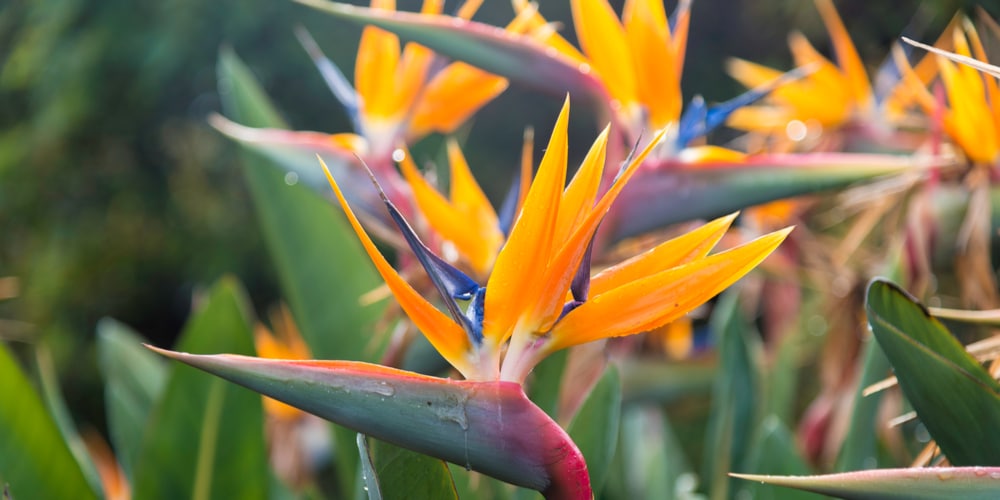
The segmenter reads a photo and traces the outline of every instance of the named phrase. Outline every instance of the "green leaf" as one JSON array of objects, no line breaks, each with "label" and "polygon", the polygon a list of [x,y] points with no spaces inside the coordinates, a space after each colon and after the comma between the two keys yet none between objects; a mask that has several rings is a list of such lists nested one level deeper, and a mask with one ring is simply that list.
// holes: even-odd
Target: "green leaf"
[{"label": "green leaf", "polygon": [[618,430],[621,413],[621,384],[617,368],[613,365],[609,365],[605,372],[591,391],[569,425],[567,431],[585,458],[590,475],[593,489],[599,492],[604,484],[617,444]]},{"label": "green leaf", "polygon": [[674,363],[667,363],[638,359],[633,359],[621,366],[621,373],[623,389],[623,398],[626,404],[637,403],[668,403],[684,396],[707,393],[711,388],[714,380],[719,371],[717,363],[713,360],[705,361],[686,361]]},{"label": "green leaf", "polygon": [[48,410],[75,459],[93,491],[103,492],[103,487],[96,467],[84,441],[80,435],[67,407],[61,390],[59,386],[59,381],[47,346],[44,343],[36,347],[35,353],[37,372],[41,387],[41,394]]},{"label": "green leaf", "polygon": [[360,461],[365,488],[369,500],[382,500],[383,496],[372,454],[367,439],[364,434],[359,433],[357,436],[357,444],[360,455]]},{"label": "green leaf", "polygon": [[231,355],[196,355],[156,349],[159,353],[184,362],[341,425],[402,447],[476,470],[508,482],[554,495],[590,494],[590,484],[583,457],[565,431],[526,397],[520,385],[512,382],[480,382],[436,378],[374,364],[346,361],[290,361]]},{"label": "green leaf", "polygon": [[[187,366],[174,365],[162,396],[151,415],[136,464],[134,498],[157,499],[265,498],[270,487],[264,439],[262,403],[259,395]],[[222,279],[203,299],[184,330],[178,345],[180,349],[196,352],[213,352],[228,351],[253,354],[252,330],[245,297],[237,284],[231,279]]]},{"label": "green leaf", "polygon": [[668,159],[642,170],[630,181],[614,206],[608,220],[617,222],[609,228],[611,240],[616,241],[675,223],[699,219],[710,219],[758,204],[794,196],[841,188],[856,183],[929,167],[927,162],[891,155],[830,154],[753,155],[740,162],[690,163],[676,159]]},{"label": "green leaf", "polygon": [[742,470],[752,434],[756,426],[755,402],[756,398],[758,375],[751,359],[749,326],[742,314],[736,290],[724,294],[717,303],[710,322],[711,329],[718,337],[720,368],[712,393],[712,404],[705,457],[704,476],[710,487],[711,498],[729,498],[730,482],[725,473],[734,470]]},{"label": "green leaf", "polygon": [[0,485],[8,485],[12,497],[25,499],[72,498],[91,499],[96,497],[53,420],[46,410],[37,392],[22,371],[4,343],[0,342],[0,392],[2,399],[0,406]]},{"label": "green leaf", "polygon": [[[277,272],[283,295],[288,302],[304,339],[315,357],[324,359],[373,360],[378,358],[382,349],[373,343],[375,323],[382,310],[382,305],[361,306],[358,301],[361,295],[379,286],[381,282],[352,230],[348,227],[341,213],[325,200],[301,185],[288,186],[281,171],[260,155],[247,153],[244,162],[244,173],[259,218],[260,226]],[[226,112],[248,126],[282,128],[286,126],[250,71],[232,51],[222,51],[218,68],[221,94]],[[357,454],[340,452],[335,458],[342,495],[347,496],[353,492],[358,469]],[[353,446],[355,433],[335,426],[334,437],[339,448]]]},{"label": "green leaf", "polygon": [[[279,170],[258,155],[247,155],[245,173],[266,242],[277,270],[282,290],[305,340],[316,358],[352,360],[376,360],[380,352],[371,345],[375,321],[381,312],[380,306],[361,306],[358,301],[360,296],[382,284],[367,255],[339,211],[324,199],[299,185],[288,186]],[[241,121],[256,126],[284,126],[249,70],[231,51],[224,51],[220,60],[219,75],[226,110]]]},{"label": "green leaf", "polygon": [[321,0],[296,0],[301,3],[360,25],[372,25],[394,33],[407,40],[415,41],[443,55],[469,64],[519,83],[558,95],[567,93],[601,102],[608,100],[604,86],[594,73],[564,59],[551,56],[546,46],[526,36],[505,32],[502,28],[448,16],[378,10]]},{"label": "green leaf", "polygon": [[866,300],[868,319],[875,337],[892,365],[904,394],[942,451],[954,465],[1000,465],[1000,385],[963,347],[946,328],[905,292],[889,282],[876,279],[869,286]]},{"label": "green leaf", "polygon": [[863,349],[861,364],[861,375],[853,397],[854,403],[850,416],[850,421],[847,433],[839,451],[834,470],[842,472],[851,470],[870,469],[878,466],[877,445],[877,414],[882,395],[878,393],[868,396],[863,395],[864,389],[885,378],[889,368],[888,361],[876,342],[868,342]]},{"label": "green leaf", "polygon": [[167,377],[166,363],[141,345],[146,341],[126,326],[110,318],[103,318],[97,324],[97,347],[99,363],[105,382],[105,404],[110,438],[118,460],[128,478],[134,478],[133,473],[144,431],[150,412],[162,393]]},{"label": "green leaf", "polygon": [[[418,453],[372,438],[368,450],[381,493],[387,498],[420,498],[445,500],[458,498],[451,474],[446,463],[442,460]],[[362,456],[362,463],[366,462]]]},{"label": "green leaf", "polygon": [[618,477],[611,475],[605,493],[621,499],[642,498],[669,500],[682,497],[686,493],[694,493],[684,485],[694,486],[694,482],[684,478],[694,478],[690,466],[673,429],[661,408],[632,405],[623,410],[621,426],[621,436],[615,460],[619,462],[615,471]]},{"label": "green leaf", "polygon": [[924,468],[882,469],[815,476],[776,476],[733,474],[737,478],[804,490],[851,500],[931,500],[948,499],[983,500],[1000,498],[1000,468],[967,467],[963,468]]},{"label": "green leaf", "polygon": [[226,47],[221,50],[218,71],[218,81],[219,93],[228,114],[234,119],[247,126],[260,127],[289,128],[287,124],[278,111],[273,105],[250,70],[239,58],[231,48]]},{"label": "green leaf", "polygon": [[[800,454],[794,437],[781,420],[772,415],[764,419],[747,461],[747,469],[760,474],[779,475],[807,475],[813,472]],[[817,500],[821,498],[814,494],[800,491],[791,492],[769,485],[754,483],[736,484],[737,491],[746,491],[743,495],[737,492],[736,497],[746,496],[761,500]]]}]

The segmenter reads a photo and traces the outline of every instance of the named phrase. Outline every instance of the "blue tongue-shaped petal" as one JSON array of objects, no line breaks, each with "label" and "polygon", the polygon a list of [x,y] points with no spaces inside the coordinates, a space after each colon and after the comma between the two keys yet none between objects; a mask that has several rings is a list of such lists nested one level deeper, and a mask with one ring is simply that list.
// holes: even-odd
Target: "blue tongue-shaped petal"
[{"label": "blue tongue-shaped petal", "polygon": [[498,215],[499,227],[505,236],[509,236],[509,232],[512,227],[517,214],[517,207],[521,190],[521,185],[522,181],[520,172],[517,172],[511,185],[502,203],[500,211]]},{"label": "blue tongue-shaped petal", "polygon": [[355,90],[341,71],[332,60],[326,57],[308,31],[303,26],[297,26],[294,31],[300,43],[306,51],[331,91],[344,107],[352,123],[354,130],[359,133],[362,131],[359,108],[359,99]]},{"label": "blue tongue-shaped petal", "polygon": [[690,10],[691,4],[691,0],[682,0],[678,2],[673,13],[669,17],[668,23],[669,25],[669,29],[672,34],[676,34],[677,28],[677,23],[681,16],[683,14]]},{"label": "blue tongue-shaped petal", "polygon": [[370,177],[389,213],[391,218],[398,228],[441,296],[449,312],[455,321],[461,325],[475,345],[480,345],[482,341],[481,314],[464,314],[455,299],[466,301],[473,300],[472,309],[475,309],[476,299],[482,292],[482,287],[471,278],[430,251],[417,235],[402,215],[385,194],[374,175],[369,169]]},{"label": "blue tongue-shaped petal", "polygon": [[733,112],[742,107],[755,103],[783,84],[799,79],[815,71],[811,66],[805,66],[787,72],[773,81],[759,87],[747,91],[732,99],[709,107],[701,96],[695,96],[679,121],[675,145],[678,150],[685,148],[694,140],[707,134],[724,123]]}]

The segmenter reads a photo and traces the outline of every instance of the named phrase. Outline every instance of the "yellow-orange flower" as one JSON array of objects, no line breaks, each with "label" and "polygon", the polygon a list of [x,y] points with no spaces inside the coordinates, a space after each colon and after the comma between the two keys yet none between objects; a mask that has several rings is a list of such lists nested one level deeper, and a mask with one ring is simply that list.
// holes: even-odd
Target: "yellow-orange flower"
[{"label": "yellow-orange flower", "polygon": [[[941,55],[934,55],[948,99],[947,107],[943,109],[943,124],[946,132],[972,162],[992,166],[1000,162],[1000,89],[995,78],[966,65],[957,65]],[[956,54],[972,58],[984,63],[988,63],[982,42],[972,23],[965,19],[962,25],[951,28],[951,40]],[[906,83],[914,93],[919,104],[928,115],[934,116],[940,107],[923,82],[902,56],[897,51],[896,60],[902,71]]]},{"label": "yellow-orange flower", "polygon": [[[571,0],[575,30],[583,52],[577,49],[556,32],[545,28],[549,23],[536,11],[531,17],[530,23],[536,38],[555,50],[556,56],[594,72],[603,84],[622,120],[633,130],[651,129],[658,130],[679,120],[682,106],[680,82],[685,55],[690,14],[690,0],[681,0],[672,31],[661,0],[626,0],[621,21],[606,0]],[[517,13],[525,13],[533,9],[529,0],[512,0]]]},{"label": "yellow-orange flower", "polygon": [[409,285],[386,261],[357,220],[332,176],[327,176],[352,225],[381,275],[409,317],[440,353],[467,378],[481,380],[509,380],[521,382],[538,361],[556,350],[600,339],[635,334],[667,324],[708,300],[751,270],[778,246],[790,229],[772,233],[738,247],[708,256],[735,216],[724,217],[590,277],[588,253],[593,236],[606,212],[644,159],[664,136],[662,131],[620,173],[617,180],[602,196],[598,196],[608,137],[607,128],[597,139],[570,183],[566,186],[568,101],[558,119],[545,153],[507,240],[498,255],[484,286],[430,254],[388,200],[389,211],[442,295],[451,316],[441,311]]},{"label": "yellow-orange flower", "polygon": [[[507,80],[460,62],[454,62],[431,75],[434,52],[415,43],[407,43],[401,52],[399,39],[396,35],[374,27],[366,27],[363,32],[355,67],[355,84],[360,103],[359,109],[363,134],[378,151],[392,150],[399,139],[413,140],[432,132],[448,133],[455,129],[473,113],[506,89]],[[421,13],[431,15],[441,14],[444,4],[443,0],[425,0]],[[478,8],[482,0],[466,2],[458,11],[459,17],[470,18]],[[375,9],[395,10],[395,0],[372,0],[371,7]]]},{"label": "yellow-orange flower", "polygon": [[[729,117],[728,124],[736,128],[753,131],[767,131],[784,130],[788,123],[794,120],[817,123],[825,128],[836,128],[859,116],[870,115],[875,107],[871,86],[865,68],[849,35],[831,0],[816,0],[816,5],[833,43],[837,61],[836,65],[821,55],[800,32],[790,34],[789,44],[796,66],[810,68],[812,72],[798,81],[783,84],[769,95],[769,104],[745,107],[737,110]],[[733,59],[728,62],[728,72],[748,88],[760,87],[782,76],[784,72],[740,59]]]}]

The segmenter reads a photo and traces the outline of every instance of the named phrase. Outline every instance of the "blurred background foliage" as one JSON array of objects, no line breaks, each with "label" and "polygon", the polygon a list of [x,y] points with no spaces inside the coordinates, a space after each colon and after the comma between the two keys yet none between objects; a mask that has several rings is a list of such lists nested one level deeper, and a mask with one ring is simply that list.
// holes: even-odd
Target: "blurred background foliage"
[{"label": "blurred background foliage", "polygon": [[[231,45],[250,66],[294,128],[333,132],[349,130],[349,122],[293,35],[294,26],[303,24],[350,77],[360,29],[285,0],[164,0],[152,3],[115,0],[12,0],[0,5],[0,277],[17,277],[20,296],[0,303],[0,337],[50,344],[73,416],[99,428],[104,420],[93,343],[94,324],[103,316],[113,316],[142,332],[157,345],[171,345],[188,315],[193,291],[225,274],[235,274],[247,287],[258,311],[277,301],[275,279],[239,169],[238,147],[207,126],[205,116],[220,109],[215,70],[220,46]],[[802,30],[819,49],[829,54],[829,42],[812,3],[795,0],[746,1],[695,0],[684,85],[687,99],[698,92],[711,102],[735,96],[740,87],[722,72],[724,57],[736,56],[778,67],[791,67],[785,38],[792,29]],[[486,107],[464,131],[467,154],[492,199],[500,200],[519,153],[523,126],[535,125],[537,137],[546,137],[561,100],[515,86]],[[894,2],[836,1],[862,56],[871,67],[881,63],[885,47],[912,22],[919,34],[937,33],[953,12],[977,1]],[[476,19],[503,24],[512,16],[509,1],[487,0]],[[575,109],[576,149],[590,142],[594,125]],[[547,18],[570,21],[568,2],[545,1],[540,7]],[[402,10],[416,10],[419,1],[399,1]],[[432,152],[441,139],[432,137],[423,147]],[[997,18],[1000,6],[983,5]]]}]

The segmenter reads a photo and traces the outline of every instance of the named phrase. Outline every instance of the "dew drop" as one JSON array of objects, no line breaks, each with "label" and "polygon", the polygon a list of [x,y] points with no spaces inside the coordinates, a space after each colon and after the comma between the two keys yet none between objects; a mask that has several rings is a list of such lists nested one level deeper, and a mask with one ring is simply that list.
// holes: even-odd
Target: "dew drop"
[{"label": "dew drop", "polygon": [[808,132],[808,128],[805,123],[800,120],[792,120],[787,123],[785,130],[786,134],[790,140],[798,142],[804,140],[806,137]]},{"label": "dew drop", "polygon": [[298,174],[294,172],[287,172],[284,177],[284,181],[288,186],[292,186],[298,184],[299,180]]},{"label": "dew drop", "polygon": [[406,156],[404,150],[400,149],[395,149],[392,153],[392,159],[397,162],[400,162],[404,160]]},{"label": "dew drop", "polygon": [[395,392],[395,388],[391,385],[384,381],[372,381],[359,386],[358,388],[365,392],[386,397],[393,396]]}]

